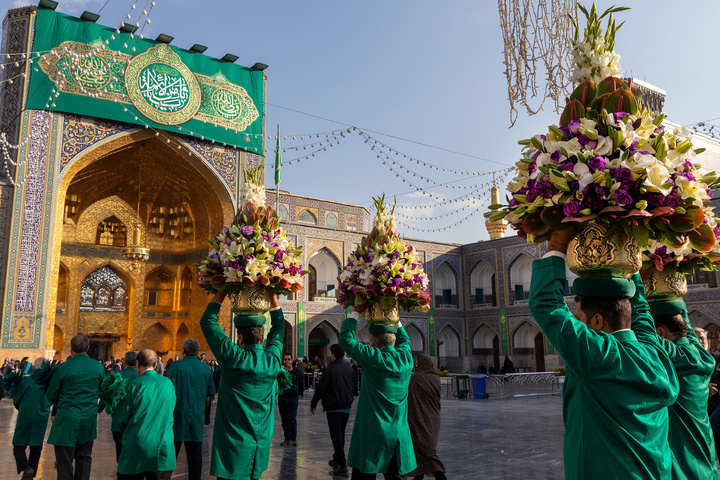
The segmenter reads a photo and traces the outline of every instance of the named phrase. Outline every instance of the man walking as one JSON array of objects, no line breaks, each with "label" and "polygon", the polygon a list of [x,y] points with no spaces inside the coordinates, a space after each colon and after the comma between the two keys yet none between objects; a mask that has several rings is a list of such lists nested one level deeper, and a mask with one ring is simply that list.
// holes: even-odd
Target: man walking
[{"label": "man walking", "polygon": [[93,442],[97,437],[97,420],[99,388],[105,374],[102,364],[92,359],[87,355],[89,340],[87,336],[80,334],[71,339],[72,357],[57,367],[50,381],[46,394],[49,401],[57,406],[57,411],[47,443],[54,446],[57,465],[57,480],[90,480]]},{"label": "man walking", "polygon": [[645,478],[662,479],[671,478],[671,454],[668,444],[668,407],[675,402],[679,391],[678,378],[666,353],[660,345],[644,295],[643,283],[638,273],[632,279],[604,277],[577,278],[572,287],[578,296],[575,316],[564,301],[566,282],[566,252],[575,232],[553,230],[546,255],[542,259],[533,261],[529,305],[534,318],[567,364],[567,372],[563,393],[565,431],[564,452],[566,479]]},{"label": "man walking", "polygon": [[[13,395],[13,403],[18,412],[12,444],[18,473],[23,473],[22,480],[28,480],[34,478],[37,473],[39,461],[41,454],[51,406],[41,386],[36,383],[31,370],[23,376]],[[34,363],[34,368],[38,371],[46,360],[42,358],[37,358]],[[27,446],[31,451],[28,459],[26,452]]]},{"label": "man walking", "polygon": [[197,356],[199,349],[199,342],[194,339],[186,339],[183,344],[182,349],[183,358],[172,363],[168,369],[167,376],[174,386],[176,398],[173,427],[176,458],[184,441],[188,466],[188,479],[193,480],[200,480],[202,476],[202,445],[203,439],[206,398],[216,392],[212,378],[212,372]]},{"label": "man walking", "polygon": [[287,389],[280,394],[278,398],[278,407],[281,418],[281,423],[284,434],[284,440],[280,446],[297,446],[297,413],[299,397],[302,393],[303,375],[298,368],[292,365],[292,356],[288,353],[283,357],[284,367],[289,373],[292,380],[292,387]]},{"label": "man walking", "polygon": [[170,480],[172,472],[176,467],[172,428],[175,403],[175,395],[173,385],[168,379],[158,375],[155,369],[157,362],[157,356],[154,351],[147,349],[138,352],[137,359],[140,376],[128,384],[126,397],[122,400],[113,414],[123,433],[122,438],[123,445],[122,452],[118,465],[118,480]]},{"label": "man walking", "polygon": [[235,315],[234,322],[237,329],[237,344],[233,343],[218,324],[217,319],[221,304],[226,295],[225,291],[219,291],[207,306],[200,323],[205,338],[222,371],[213,436],[210,473],[220,480],[227,479],[241,480],[248,479],[257,480],[268,467],[270,444],[272,440],[277,377],[280,372],[283,334],[285,321],[277,296],[273,295],[270,312],[271,326],[264,348],[263,341],[265,319],[263,315]]},{"label": "man walking", "polygon": [[[125,355],[125,368],[119,372],[121,377],[130,381],[135,380],[138,376],[136,365],[137,352],[129,351]],[[122,432],[119,425],[111,415],[111,430],[116,452],[116,461],[119,461],[122,450]],[[106,407],[102,400],[99,407],[99,411],[101,411]]]},{"label": "man walking", "polygon": [[355,338],[356,325],[361,313],[367,309],[367,303],[355,308],[350,316],[343,321],[339,341],[340,346],[363,366],[363,375],[354,428],[351,438],[347,464],[353,468],[352,480],[374,480],[377,473],[384,473],[385,480],[400,480],[407,473],[415,469],[416,465],[407,417],[408,407],[408,391],[413,363],[408,335],[402,326],[388,326],[370,325],[371,346],[360,344]]},{"label": "man walking", "polygon": [[330,346],[331,356],[331,362],[326,369],[318,383],[310,405],[310,410],[314,415],[317,404],[321,401],[326,415],[330,436],[333,446],[334,452],[329,464],[333,469],[332,474],[336,476],[349,476],[344,448],[345,442],[345,430],[354,398],[353,392],[354,372],[352,366],[345,360],[345,353],[338,343]]}]

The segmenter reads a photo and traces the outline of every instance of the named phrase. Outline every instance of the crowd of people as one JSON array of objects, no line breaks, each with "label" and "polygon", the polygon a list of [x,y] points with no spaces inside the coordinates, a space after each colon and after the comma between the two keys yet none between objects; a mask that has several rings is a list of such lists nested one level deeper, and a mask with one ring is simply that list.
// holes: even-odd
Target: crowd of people
[{"label": "crowd of people", "polygon": [[[1,371],[18,414],[12,445],[18,473],[25,480],[36,477],[49,416],[54,416],[46,444],[53,446],[58,480],[86,480],[91,478],[93,444],[97,437],[97,415],[104,411],[111,415],[111,430],[117,461],[118,480],[170,479],[180,451],[185,446],[189,480],[202,478],[204,426],[210,423],[209,406],[218,395],[209,472],[219,479],[259,479],[267,468],[274,423],[274,409],[277,402],[284,435],[282,446],[296,446],[298,397],[307,389],[301,360],[282,354],[284,318],[276,297],[270,311],[271,327],[265,339],[264,316],[236,315],[237,342],[233,342],[216,322],[225,295],[220,291],[209,304],[199,324],[214,358],[207,361],[196,339],[186,339],[181,354],[164,362],[154,350],[128,351],[123,358],[100,362],[88,357],[89,338],[81,334],[71,338],[71,356],[64,362],[39,359],[6,360]],[[356,322],[363,309],[358,309],[344,321],[338,344],[331,345],[331,362],[326,366],[318,361],[317,369],[322,371],[309,406],[312,414],[322,403],[334,452],[328,463],[333,475],[367,479],[383,473],[386,479],[399,479],[408,474],[418,480],[427,474],[443,480],[445,468],[435,452],[440,424],[440,382],[430,356],[420,356],[415,374],[407,334],[401,326],[373,331],[370,347],[355,341]],[[345,431],[354,401],[358,394],[357,414],[347,457],[345,453]],[[358,388],[358,369],[363,372],[362,386]],[[348,361],[346,353],[359,363]]]}]

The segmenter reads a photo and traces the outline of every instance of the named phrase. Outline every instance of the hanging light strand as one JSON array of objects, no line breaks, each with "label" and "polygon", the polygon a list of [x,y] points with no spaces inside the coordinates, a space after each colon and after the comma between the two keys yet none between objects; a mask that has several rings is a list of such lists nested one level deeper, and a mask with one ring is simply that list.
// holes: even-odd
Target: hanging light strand
[{"label": "hanging light strand", "polygon": [[438,232],[448,230],[456,227],[460,225],[472,217],[480,212],[484,207],[484,205],[481,205],[465,217],[454,223],[446,226],[437,228],[431,229],[418,228],[410,225],[399,220],[396,220],[398,224],[404,227],[414,231],[427,233],[430,232]]}]

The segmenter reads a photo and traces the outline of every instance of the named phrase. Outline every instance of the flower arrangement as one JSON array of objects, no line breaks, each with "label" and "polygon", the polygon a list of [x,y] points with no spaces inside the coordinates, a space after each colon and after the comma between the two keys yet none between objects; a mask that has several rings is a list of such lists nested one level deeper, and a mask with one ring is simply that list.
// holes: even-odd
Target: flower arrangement
[{"label": "flower arrangement", "polygon": [[296,247],[280,227],[278,214],[272,206],[265,206],[265,201],[263,185],[262,166],[244,170],[244,184],[241,196],[241,206],[230,225],[221,227],[217,235],[209,241],[212,248],[207,256],[197,265],[199,276],[198,285],[209,293],[225,290],[229,293],[234,293],[257,286],[262,286],[272,293],[283,295],[301,290],[303,277],[306,272],[301,267],[302,247]]},{"label": "flower arrangement", "polygon": [[429,283],[428,278],[423,269],[423,264],[418,253],[411,245],[404,243],[395,230],[394,206],[389,212],[383,197],[373,198],[377,212],[374,221],[374,227],[370,234],[362,239],[350,256],[339,277],[339,290],[336,302],[346,305],[358,306],[367,303],[371,304],[380,303],[388,307],[397,299],[399,306],[408,311],[419,310],[427,312],[430,304]]},{"label": "flower arrangement", "polygon": [[[709,207],[710,189],[718,180],[718,175],[693,162],[696,156],[705,149],[693,149],[689,130],[683,127],[668,132],[662,124],[663,116],[654,117],[651,111],[640,108],[638,100],[631,91],[631,85],[612,75],[597,83],[589,77],[605,72],[601,69],[577,77],[585,79],[572,92],[557,126],[550,126],[548,132],[520,142],[524,146],[523,157],[517,163],[518,175],[508,186],[512,196],[507,205],[491,205],[491,221],[506,218],[519,235],[535,242],[547,240],[552,229],[564,229],[576,222],[582,228],[589,220],[609,223],[610,229],[621,228],[629,234],[651,255],[664,255],[659,243],[671,249],[692,248],[698,255],[712,251],[719,233]],[[582,8],[588,20],[584,44],[597,45],[602,36],[603,49],[594,48],[592,56],[605,55],[614,42],[615,25],[611,8],[599,17],[594,6],[590,12]],[[608,14],[608,35],[603,36],[598,22]],[[590,60],[591,64],[605,64],[605,60]],[[575,69],[587,68],[585,59]],[[580,29],[576,26],[576,39]]]},{"label": "flower arrangement", "polygon": [[[573,70],[572,80],[576,85],[590,79],[597,83],[608,77],[618,77],[624,73],[621,69],[619,64],[620,56],[614,52],[615,33],[622,25],[617,26],[612,17],[613,13],[629,10],[627,7],[612,7],[599,16],[594,2],[589,13],[586,8],[581,5],[577,5],[587,18],[587,27],[584,32],[584,38],[580,42],[579,37],[580,27],[575,17],[569,16],[575,27],[575,32],[571,50],[573,62],[577,67]],[[602,18],[609,16],[608,26],[604,36],[602,29]]]}]

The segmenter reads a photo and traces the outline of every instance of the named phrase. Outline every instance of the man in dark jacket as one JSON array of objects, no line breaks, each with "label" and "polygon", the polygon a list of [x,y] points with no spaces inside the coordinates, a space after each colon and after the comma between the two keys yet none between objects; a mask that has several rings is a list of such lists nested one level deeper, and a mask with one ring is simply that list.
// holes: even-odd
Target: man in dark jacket
[{"label": "man in dark jacket", "polygon": [[290,353],[285,353],[283,360],[284,368],[289,372],[292,379],[292,386],[279,395],[278,401],[278,405],[284,436],[284,441],[280,443],[283,446],[297,446],[297,413],[299,398],[303,391],[303,386],[304,376],[297,367],[292,365],[292,358]]},{"label": "man in dark jacket", "polygon": [[318,402],[322,401],[323,409],[326,415],[334,451],[333,457],[329,464],[333,469],[333,475],[340,476],[349,476],[344,450],[345,436],[345,430],[354,398],[353,391],[354,372],[352,367],[345,359],[345,353],[339,344],[334,344],[330,347],[331,353],[331,362],[325,370],[317,386],[311,403],[310,410],[314,414]]}]

